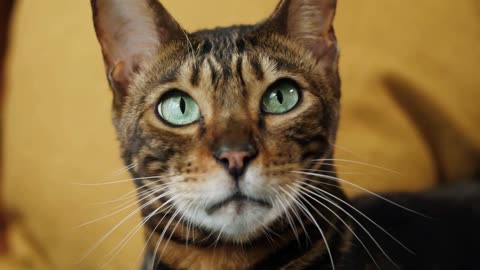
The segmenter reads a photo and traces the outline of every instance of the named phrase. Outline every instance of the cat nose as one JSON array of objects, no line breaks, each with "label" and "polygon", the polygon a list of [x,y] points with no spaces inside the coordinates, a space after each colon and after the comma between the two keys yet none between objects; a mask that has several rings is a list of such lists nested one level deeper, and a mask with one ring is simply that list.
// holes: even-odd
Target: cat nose
[{"label": "cat nose", "polygon": [[232,177],[237,181],[241,175],[242,176],[246,168],[250,162],[254,159],[258,152],[252,147],[249,148],[233,150],[226,148],[221,149],[215,153],[215,157],[218,162],[224,166]]}]

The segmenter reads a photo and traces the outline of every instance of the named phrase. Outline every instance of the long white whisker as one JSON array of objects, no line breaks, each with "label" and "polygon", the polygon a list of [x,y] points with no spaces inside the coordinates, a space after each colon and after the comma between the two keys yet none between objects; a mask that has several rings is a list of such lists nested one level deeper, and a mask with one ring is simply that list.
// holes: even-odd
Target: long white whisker
[{"label": "long white whisker", "polygon": [[320,192],[337,200],[341,203],[345,205],[359,214],[370,222],[382,231],[406,250],[412,254],[415,255],[415,253],[407,247],[385,229],[370,218],[355,207],[351,205],[351,204],[340,198],[330,193],[308,183],[303,183],[306,185],[319,192]]},{"label": "long white whisker", "polygon": [[[324,233],[320,226],[318,224],[313,216],[303,204],[303,203],[300,202],[298,205],[311,220],[315,225],[319,231],[324,241],[328,254],[330,258],[332,269],[335,270],[335,265],[332,253],[329,246],[328,242]],[[282,191],[294,201],[296,201],[294,197],[281,187],[279,187]]]},{"label": "long white whisker", "polygon": [[137,262],[139,260],[142,255],[146,250],[152,237],[153,236],[160,225],[161,223],[164,219],[170,212],[174,207],[173,203],[172,205],[169,206],[168,209],[166,209],[164,214],[155,227],[150,234],[145,243],[146,243],[143,248],[141,252],[137,258]]},{"label": "long white whisker", "polygon": [[[156,188],[164,186],[171,184],[172,183],[166,183],[158,185],[155,184],[165,179],[158,179],[160,180],[153,181],[136,188],[122,195],[116,199],[110,200],[109,201],[93,203],[92,205],[104,205],[113,203],[127,199],[131,198],[135,198],[147,192],[152,190],[145,188],[155,185],[154,189],[155,188]],[[146,190],[139,192],[138,191],[142,189],[146,189]]]},{"label": "long white whisker", "polygon": [[[182,212],[185,212],[183,213],[181,214],[180,218],[176,223],[169,236],[166,243],[165,244],[163,249],[159,256],[159,260],[163,255],[163,254],[165,251],[167,247],[167,246],[171,239],[175,231],[178,226],[183,220],[185,218],[185,214],[192,205],[194,202],[193,200],[191,203],[186,206],[186,210]],[[180,212],[182,211],[180,208]]]},{"label": "long white whisker", "polygon": [[[318,203],[338,218],[348,229],[360,243],[368,254],[379,270],[380,268],[374,257],[369,250],[362,240],[360,238],[348,224],[334,211],[331,209],[326,205],[304,192],[302,192],[303,194],[314,201]],[[302,189],[304,189],[301,185],[297,184],[296,185],[296,186]],[[315,211],[319,212],[316,208],[312,207]],[[333,205],[333,202],[329,202],[332,203]]]},{"label": "long white whisker", "polygon": [[82,186],[101,186],[114,184],[128,182],[143,180],[154,179],[161,179],[168,178],[176,176],[178,176],[178,174],[174,175],[162,176],[158,176],[142,177],[137,178],[125,179],[116,181],[97,183],[90,184],[88,183],[73,183],[71,184]]},{"label": "long white whisker", "polygon": [[173,183],[167,183],[163,185],[159,185],[150,189],[147,189],[143,191],[138,193],[138,194],[127,201],[120,204],[120,205],[114,207],[109,211],[115,211],[115,210],[123,207],[123,206],[128,204],[132,202],[137,203],[135,202],[141,201],[146,198],[147,198],[153,194],[162,192],[163,191],[169,188],[172,184]]},{"label": "long white whisker", "polygon": [[226,227],[226,224],[224,224],[219,232],[217,237],[212,245],[215,247],[213,248],[216,248],[219,241],[223,232],[225,227]]},{"label": "long white whisker", "polygon": [[188,52],[189,50],[189,53],[191,49],[191,55],[194,66],[196,69],[197,64],[196,55],[195,56],[195,51],[188,35],[183,28],[180,27],[186,39],[189,46]]},{"label": "long white whisker", "polygon": [[337,161],[350,163],[355,164],[362,165],[373,168],[379,169],[393,173],[398,175],[402,175],[400,172],[387,168],[380,166],[363,162],[345,159],[315,159],[317,160],[312,160],[317,162],[330,161],[337,162]]},{"label": "long white whisker", "polygon": [[136,167],[138,165],[135,163],[136,162],[132,163],[124,167],[114,171],[113,173],[112,171],[111,177],[117,176]]},{"label": "long white whisker", "polygon": [[[158,251],[160,245],[164,237],[167,230],[171,223],[180,212],[180,209],[184,207],[186,204],[186,202],[176,209],[176,210],[169,220],[157,241],[156,246],[154,250],[153,257],[151,263],[151,269],[154,270],[156,265],[157,265],[155,262],[156,255]],[[160,261],[161,259],[159,256],[158,260]]]},{"label": "long white whisker", "polygon": [[329,180],[333,181],[337,181],[345,183],[349,185],[357,188],[385,201],[390,203],[404,210],[421,216],[426,218],[430,218],[431,219],[432,218],[423,214],[408,208],[388,199],[378,194],[351,182],[340,178],[334,177],[327,175],[308,172],[298,171],[290,171],[293,173],[306,175],[319,177],[320,178]]},{"label": "long white whisker", "polygon": [[161,198],[170,194],[163,194],[156,197],[144,204],[140,207],[133,211],[124,218],[116,225],[110,230],[102,237],[89,249],[81,256],[78,263],[82,261],[94,251],[98,246],[104,242],[106,238],[110,236],[111,232],[112,233],[119,227],[127,220],[137,213],[145,208],[149,205]]},{"label": "long white whisker", "polygon": [[[278,203],[282,206],[283,209],[287,219],[291,227],[299,245],[301,244],[301,243],[297,229],[292,217],[291,216],[288,210],[288,209],[282,201],[283,196],[280,195],[277,190],[273,190],[277,195],[277,199]],[[293,207],[290,208],[295,216],[299,222],[306,236],[306,240],[310,243],[311,241],[308,235],[308,232],[305,227],[295,208]]]},{"label": "long white whisker", "polygon": [[290,186],[287,187],[291,190],[293,191],[291,192],[297,193],[298,191],[298,196],[300,200],[302,200],[306,203],[311,206],[318,215],[324,220],[333,228],[338,232],[340,233],[340,231],[336,225],[334,224],[329,220],[319,211],[307,200],[303,197],[303,193],[299,190],[296,190]]},{"label": "long white whisker", "polygon": [[322,199],[331,204],[343,212],[348,216],[362,228],[372,240],[384,255],[398,270],[399,268],[398,266],[385,251],[382,247],[365,227],[354,217],[344,209],[331,201],[316,193],[309,191],[312,194]]},{"label": "long white whisker", "polygon": [[[110,253],[106,255],[106,257],[110,256],[115,250],[116,249],[118,249],[117,253],[112,257],[114,257],[118,254],[121,249],[123,249],[130,240],[148,221],[149,220],[160,211],[167,205],[177,198],[173,196],[159,207],[157,208],[140,222],[137,226],[133,227],[135,228],[127,234],[126,238],[123,239]],[[120,244],[122,246],[119,248]]]},{"label": "long white whisker", "polygon": [[[103,220],[107,218],[115,215],[122,212],[138,203],[136,199],[133,203],[131,203],[124,207],[111,213],[99,218],[89,221],[74,227],[73,229],[78,229],[86,226],[93,223]],[[144,199],[150,196],[155,193],[161,192],[163,190],[167,188],[168,187],[164,187],[158,190],[152,190],[151,192],[144,196],[139,199],[140,200]]]},{"label": "long white whisker", "polygon": [[330,142],[328,143],[338,149],[342,150],[344,152],[352,155],[358,158],[362,158],[362,157],[346,148],[342,146],[336,145],[338,144],[330,143]]},{"label": "long white whisker", "polygon": [[[374,175],[379,173],[375,173],[357,172],[341,172],[342,174],[349,175]],[[327,173],[336,172],[333,170],[331,171],[327,170],[309,169],[303,169],[303,171],[318,172],[322,172]]]}]

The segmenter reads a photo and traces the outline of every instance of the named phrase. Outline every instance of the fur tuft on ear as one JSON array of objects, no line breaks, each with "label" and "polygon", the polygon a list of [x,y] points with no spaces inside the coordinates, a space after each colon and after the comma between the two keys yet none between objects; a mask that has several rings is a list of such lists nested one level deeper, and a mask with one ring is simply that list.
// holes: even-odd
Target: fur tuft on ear
[{"label": "fur tuft on ear", "polygon": [[106,71],[110,86],[114,93],[114,106],[120,106],[123,100],[126,95],[133,76],[138,69],[148,57],[158,51],[167,43],[171,40],[180,38],[185,34],[179,25],[160,3],[156,0],[91,0],[95,30],[103,53]]},{"label": "fur tuft on ear", "polygon": [[265,22],[265,26],[277,33],[297,42],[312,52],[315,57],[320,61],[328,62],[332,65],[335,65],[338,57],[338,50],[336,37],[334,31],[333,24],[336,8],[336,0],[282,0],[277,7],[273,15]]}]

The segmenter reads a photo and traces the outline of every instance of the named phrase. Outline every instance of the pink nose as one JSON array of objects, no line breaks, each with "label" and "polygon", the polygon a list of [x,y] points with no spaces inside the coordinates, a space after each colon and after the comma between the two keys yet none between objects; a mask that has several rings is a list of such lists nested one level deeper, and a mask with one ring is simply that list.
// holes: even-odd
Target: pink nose
[{"label": "pink nose", "polygon": [[254,153],[246,151],[226,151],[219,154],[216,158],[219,162],[223,164],[231,175],[235,178],[240,177],[244,172],[246,167],[250,161],[254,157]]}]

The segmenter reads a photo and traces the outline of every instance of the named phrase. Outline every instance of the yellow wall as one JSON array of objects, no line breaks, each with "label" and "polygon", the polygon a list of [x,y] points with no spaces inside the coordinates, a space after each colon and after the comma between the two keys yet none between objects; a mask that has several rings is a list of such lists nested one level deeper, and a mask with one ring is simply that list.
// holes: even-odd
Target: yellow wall
[{"label": "yellow wall", "polygon": [[[82,186],[74,183],[91,183],[129,178],[126,174],[108,178],[111,173],[122,166],[110,120],[111,96],[106,82],[100,50],[94,35],[88,1],[72,1],[58,0],[40,1],[18,1],[14,22],[8,70],[8,94],[5,118],[4,159],[4,193],[8,206],[19,216],[12,232],[13,255],[0,259],[0,269],[40,269],[92,269],[108,261],[104,258],[139,221],[137,216],[132,218],[80,264],[73,265],[82,253],[126,215],[128,211],[79,229],[73,229],[76,225],[111,213],[108,207],[91,205],[96,202],[112,200],[134,188],[127,182],[103,186]],[[469,134],[479,134],[480,66],[480,7],[477,0],[450,1],[430,0],[387,1],[375,0],[343,0],[339,3],[337,30],[342,49],[341,68],[344,84],[343,114],[337,150],[339,157],[363,161],[399,171],[401,175],[346,163],[341,176],[375,190],[414,190],[430,186],[435,181],[435,167],[430,152],[416,129],[385,89],[383,79],[389,74],[404,78],[448,111],[456,122]],[[253,23],[263,18],[273,10],[277,0],[203,0],[164,0],[164,4],[187,30],[237,23]],[[142,237],[140,232],[105,269],[131,269],[142,247]],[[358,170],[376,173],[369,175],[347,173]],[[471,138],[478,143],[478,135]]]}]

